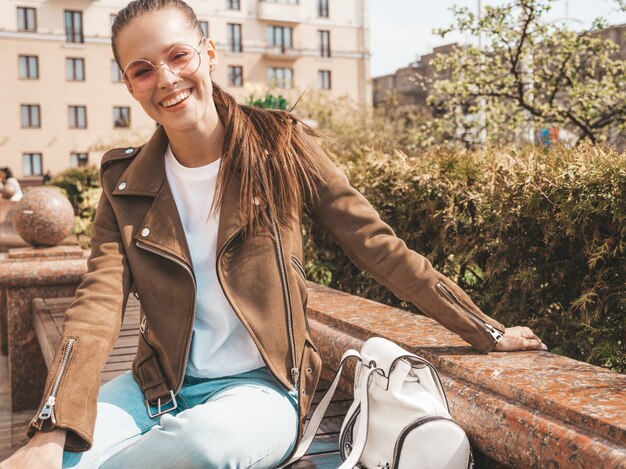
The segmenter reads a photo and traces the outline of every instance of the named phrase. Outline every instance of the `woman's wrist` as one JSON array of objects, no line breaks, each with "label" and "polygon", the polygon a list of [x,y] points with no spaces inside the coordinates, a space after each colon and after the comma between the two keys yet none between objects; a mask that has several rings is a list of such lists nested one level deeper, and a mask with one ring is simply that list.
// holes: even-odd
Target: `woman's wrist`
[{"label": "woman's wrist", "polygon": [[64,447],[66,438],[67,430],[60,428],[56,428],[50,432],[46,432],[36,431],[31,440],[35,443],[43,444],[48,443],[56,443]]}]

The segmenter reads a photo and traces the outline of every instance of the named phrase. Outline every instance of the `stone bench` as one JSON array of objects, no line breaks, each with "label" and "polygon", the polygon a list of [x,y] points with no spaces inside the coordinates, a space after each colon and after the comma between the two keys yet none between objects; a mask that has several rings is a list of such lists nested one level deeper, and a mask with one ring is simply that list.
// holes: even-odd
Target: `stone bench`
[{"label": "stone bench", "polygon": [[[342,463],[338,451],[338,440],[341,424],[351,402],[350,396],[341,391],[337,391],[316,436],[312,445],[306,455],[299,461],[290,467],[302,469],[327,469],[336,468]],[[60,344],[64,314],[73,298],[59,298],[49,299],[35,298],[32,303],[32,320],[36,335],[47,367],[51,365],[56,350]],[[139,331],[139,302],[131,295],[128,301],[120,334],[100,376],[101,385],[122,373],[130,369],[136,350]],[[314,398],[312,412],[328,387],[328,382],[321,382]]]}]

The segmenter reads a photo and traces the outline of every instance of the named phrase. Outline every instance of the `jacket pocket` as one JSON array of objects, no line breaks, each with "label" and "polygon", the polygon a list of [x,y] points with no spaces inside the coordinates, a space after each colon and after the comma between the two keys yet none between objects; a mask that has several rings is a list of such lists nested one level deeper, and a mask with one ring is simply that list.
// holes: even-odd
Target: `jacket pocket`
[{"label": "jacket pocket", "polygon": [[302,265],[299,260],[295,256],[291,256],[291,258],[292,264],[303,280],[306,282],[306,273],[303,266]]}]

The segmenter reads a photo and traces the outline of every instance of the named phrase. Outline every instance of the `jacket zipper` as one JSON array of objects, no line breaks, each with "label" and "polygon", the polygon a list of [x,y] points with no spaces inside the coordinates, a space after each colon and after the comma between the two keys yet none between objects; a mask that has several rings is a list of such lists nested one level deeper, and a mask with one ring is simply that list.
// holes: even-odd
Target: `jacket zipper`
[{"label": "jacket zipper", "polygon": [[276,248],[283,292],[283,297],[287,322],[290,347],[292,362],[291,376],[294,384],[293,389],[297,391],[299,383],[299,370],[297,367],[295,352],[295,342],[293,329],[291,304],[289,294],[289,290],[287,281],[285,264],[283,256],[281,238],[273,215],[270,209],[268,211],[274,234],[275,248]]},{"label": "jacket zipper", "polygon": [[[197,285],[195,276],[191,268],[181,261],[172,255],[168,254],[144,244],[139,241],[136,241],[136,246],[170,260],[184,268],[184,270],[188,272],[192,280],[194,289],[194,295],[192,313],[192,319],[190,329],[187,338],[187,343],[184,361],[181,371],[181,375],[174,394],[178,394],[182,386],[184,375],[186,368],[191,346],[191,342],[195,320],[195,315],[197,296]],[[145,332],[145,325],[146,319],[145,315],[142,323]],[[171,401],[171,399],[164,401],[165,404]]]},{"label": "jacket zipper", "polygon": [[[403,429],[400,433],[396,441],[394,448],[391,469],[397,469],[398,467],[400,452],[401,448],[408,433],[418,427],[424,424],[428,423],[432,421],[444,420],[452,423],[458,425],[454,420],[448,417],[442,416],[424,416],[426,417],[421,417],[415,420],[405,427]],[[470,455],[470,461],[472,459]],[[471,456],[471,449],[470,454]]]},{"label": "jacket zipper", "polygon": [[502,333],[467,309],[460,301],[452,291],[447,288],[440,280],[436,285],[436,286],[444,295],[447,299],[457,306],[464,312],[475,322],[484,328],[490,335],[492,339],[496,344],[500,341],[502,337]]},{"label": "jacket zipper", "polygon": [[304,269],[302,265],[299,261],[295,256],[293,256],[291,257],[292,263],[296,269],[301,275],[306,282],[306,274]]},{"label": "jacket zipper", "polygon": [[34,424],[37,429],[41,430],[44,422],[49,419],[51,420],[53,427],[56,426],[56,418],[54,410],[56,402],[56,397],[61,380],[64,374],[71,356],[76,339],[75,337],[69,337],[65,343],[61,363],[50,393],[46,401],[42,407]]}]

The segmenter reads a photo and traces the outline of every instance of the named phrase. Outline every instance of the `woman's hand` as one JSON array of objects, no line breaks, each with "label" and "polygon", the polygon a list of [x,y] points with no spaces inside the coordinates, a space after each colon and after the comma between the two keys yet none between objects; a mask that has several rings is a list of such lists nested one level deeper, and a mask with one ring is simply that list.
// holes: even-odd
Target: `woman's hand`
[{"label": "woman's hand", "polygon": [[51,432],[46,433],[38,432],[33,436],[27,444],[19,449],[11,456],[0,463],[0,469],[28,469],[32,468],[53,469],[61,469],[62,465],[64,447],[66,435],[66,430],[60,429],[56,429]]},{"label": "woman's hand", "polygon": [[504,334],[494,349],[497,351],[509,351],[532,350],[547,350],[547,346],[543,344],[540,338],[528,327],[516,326],[514,327],[506,328]]}]

